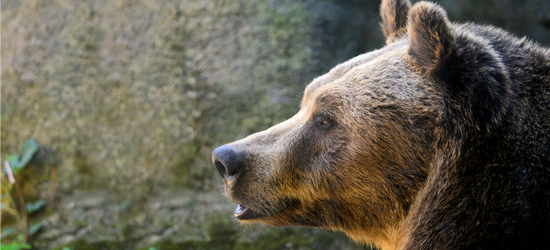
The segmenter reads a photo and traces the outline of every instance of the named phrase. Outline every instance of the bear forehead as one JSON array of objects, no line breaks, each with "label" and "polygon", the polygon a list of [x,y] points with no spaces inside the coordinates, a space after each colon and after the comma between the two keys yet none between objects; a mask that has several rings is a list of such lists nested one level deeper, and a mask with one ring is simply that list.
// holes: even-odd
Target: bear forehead
[{"label": "bear forehead", "polygon": [[302,108],[317,105],[341,105],[345,96],[346,100],[354,99],[356,104],[364,105],[366,101],[371,106],[389,105],[393,103],[408,102],[423,98],[432,86],[430,79],[426,79],[408,63],[407,57],[408,39],[403,40],[375,51],[358,56],[337,66],[328,73],[313,80],[306,88],[301,104]]}]

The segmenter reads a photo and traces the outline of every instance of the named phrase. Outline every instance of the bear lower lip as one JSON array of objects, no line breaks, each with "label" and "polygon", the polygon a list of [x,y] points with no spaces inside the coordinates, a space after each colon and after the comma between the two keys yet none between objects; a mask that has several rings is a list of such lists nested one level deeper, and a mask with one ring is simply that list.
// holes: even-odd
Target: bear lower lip
[{"label": "bear lower lip", "polygon": [[251,219],[255,217],[256,217],[256,215],[251,209],[239,204],[236,209],[234,215],[235,215],[237,219],[242,220]]}]

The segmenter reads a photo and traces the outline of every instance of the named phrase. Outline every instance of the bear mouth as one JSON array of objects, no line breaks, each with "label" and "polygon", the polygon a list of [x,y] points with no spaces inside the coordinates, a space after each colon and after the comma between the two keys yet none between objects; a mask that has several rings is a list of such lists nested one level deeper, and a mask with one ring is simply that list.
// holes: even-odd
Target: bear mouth
[{"label": "bear mouth", "polygon": [[239,203],[234,213],[235,217],[240,220],[244,220],[257,218],[259,215],[249,208],[240,204]]}]

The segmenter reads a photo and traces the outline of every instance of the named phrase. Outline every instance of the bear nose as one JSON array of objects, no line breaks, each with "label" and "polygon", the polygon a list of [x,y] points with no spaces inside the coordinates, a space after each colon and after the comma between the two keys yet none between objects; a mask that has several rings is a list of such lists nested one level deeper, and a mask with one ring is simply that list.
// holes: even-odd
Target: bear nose
[{"label": "bear nose", "polygon": [[222,178],[226,178],[231,179],[238,173],[242,166],[242,158],[239,153],[232,147],[227,145],[223,145],[215,149],[212,154],[212,159],[215,166],[217,170],[220,174]]}]

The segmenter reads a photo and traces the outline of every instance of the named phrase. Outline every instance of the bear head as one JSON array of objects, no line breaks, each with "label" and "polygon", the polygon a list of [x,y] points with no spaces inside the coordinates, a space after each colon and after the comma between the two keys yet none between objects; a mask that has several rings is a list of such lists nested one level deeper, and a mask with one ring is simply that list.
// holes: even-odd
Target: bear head
[{"label": "bear head", "polygon": [[[266,130],[215,149],[212,156],[214,164],[224,181],[226,195],[238,205],[234,216],[243,223],[261,223],[277,226],[293,225],[324,228],[343,231],[358,242],[373,242],[379,246],[390,246],[400,241],[402,225],[438,156],[437,151],[449,144],[449,138],[464,132],[467,126],[487,131],[499,120],[507,105],[504,98],[509,92],[505,71],[498,57],[487,43],[466,32],[462,32],[448,21],[445,11],[435,4],[420,2],[413,6],[406,0],[385,0],[381,6],[382,27],[387,45],[381,49],[359,56],[337,66],[328,73],[313,80],[305,90],[299,111],[290,119]],[[482,73],[478,70],[481,62],[484,66]]]}]

